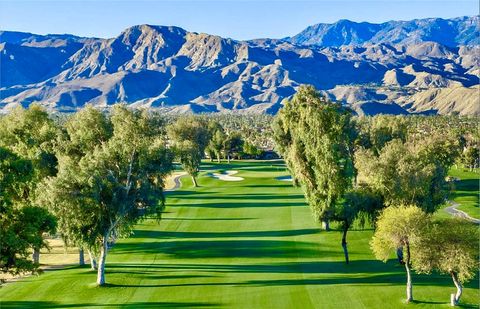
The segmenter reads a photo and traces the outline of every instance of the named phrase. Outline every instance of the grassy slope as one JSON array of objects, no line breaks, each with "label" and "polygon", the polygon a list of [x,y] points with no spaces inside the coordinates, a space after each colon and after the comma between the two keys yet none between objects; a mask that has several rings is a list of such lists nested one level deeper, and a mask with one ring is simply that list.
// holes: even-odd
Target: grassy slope
[{"label": "grassy slope", "polygon": [[[200,178],[201,189],[192,189],[189,178],[185,176],[183,189],[170,194],[166,214],[160,224],[150,220],[138,225],[135,235],[116,244],[108,257],[107,274],[108,287],[98,288],[94,286],[95,276],[88,268],[75,268],[47,272],[39,277],[30,277],[0,289],[1,308],[111,307],[154,308],[209,307],[248,308],[397,308],[403,306],[405,277],[402,268],[392,261],[386,264],[374,260],[368,247],[371,231],[351,231],[349,235],[352,264],[344,265],[340,244],[341,235],[338,231],[321,232],[313,221],[300,191],[288,183],[275,180],[274,177],[286,174],[282,167],[258,162],[250,163],[235,163],[227,168],[240,170],[239,176],[246,178],[240,182],[225,182],[207,177],[205,172]],[[414,297],[420,301],[412,307],[448,307],[449,294],[455,290],[448,276],[422,276],[414,275]],[[478,279],[468,285],[461,300],[465,304],[479,304]],[[227,167],[214,165],[206,168]]]},{"label": "grassy slope", "polygon": [[460,179],[460,181],[455,182],[455,190],[450,199],[461,205],[457,209],[461,210],[467,213],[472,217],[480,219],[479,197],[480,191],[479,184],[480,172],[479,170],[473,171],[466,170],[462,168],[457,168],[459,169],[452,168],[449,175],[456,177]]}]

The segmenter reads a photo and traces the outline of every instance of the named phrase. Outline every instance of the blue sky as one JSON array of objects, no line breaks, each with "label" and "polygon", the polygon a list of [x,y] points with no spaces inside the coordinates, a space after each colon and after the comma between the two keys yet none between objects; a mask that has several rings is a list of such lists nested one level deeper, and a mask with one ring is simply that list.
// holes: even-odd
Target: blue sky
[{"label": "blue sky", "polygon": [[387,0],[367,1],[356,0],[344,1],[312,0],[308,1],[266,0],[261,1],[241,0],[205,1],[169,0],[146,0],[142,1],[124,0],[109,1],[93,0],[76,1],[72,0],[56,1],[48,1],[0,0],[0,29],[31,32],[40,34],[53,33],[69,33],[83,36],[114,37],[127,27],[138,24],[173,25],[192,31],[219,35],[236,39],[250,39],[263,37],[278,38],[294,35],[310,25],[321,22],[331,23],[341,19],[348,19],[356,21],[381,22],[392,20],[408,20],[416,18],[435,17],[446,18],[478,14],[479,8],[478,1],[464,0],[425,0],[413,1],[405,0],[391,1]]}]

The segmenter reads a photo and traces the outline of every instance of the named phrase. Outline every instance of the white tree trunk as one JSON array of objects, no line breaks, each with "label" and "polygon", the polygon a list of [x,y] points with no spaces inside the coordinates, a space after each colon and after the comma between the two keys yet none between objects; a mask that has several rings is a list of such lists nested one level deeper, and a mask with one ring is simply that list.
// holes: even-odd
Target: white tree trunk
[{"label": "white tree trunk", "polygon": [[97,270],[97,266],[96,259],[95,257],[91,251],[92,250],[88,250],[89,257],[90,261],[90,264],[91,270]]},{"label": "white tree trunk", "polygon": [[326,230],[324,231],[329,231],[330,229],[329,225],[329,221],[327,220],[322,220],[322,229]]},{"label": "white tree trunk", "polygon": [[451,294],[451,305],[454,306],[458,305],[459,303],[459,301],[463,291],[463,289],[462,285],[458,279],[458,277],[456,273],[455,272],[451,272],[451,276],[454,283],[457,289],[457,290],[456,294]]},{"label": "white tree trunk", "polygon": [[83,248],[79,248],[79,264],[80,266],[84,266],[85,264],[84,254],[84,250]]},{"label": "white tree trunk", "polygon": [[408,303],[412,301],[413,299],[412,290],[412,286],[411,271],[409,265],[408,267],[408,263],[405,263],[405,266],[407,274],[407,282],[406,291],[407,297],[406,302]]},{"label": "white tree trunk", "polygon": [[100,252],[100,257],[98,262],[97,279],[97,285],[101,286],[105,284],[105,265],[108,248],[108,236],[104,236],[102,239],[102,244]]},{"label": "white tree trunk", "polygon": [[410,264],[410,248],[408,242],[405,247],[406,248],[405,261],[405,267],[407,275],[407,282],[406,291],[407,297],[406,302],[409,303],[414,300],[413,299],[412,282]]},{"label": "white tree trunk", "polygon": [[40,252],[39,248],[34,248],[33,251],[32,255],[32,259],[35,264],[39,264],[39,260]]},{"label": "white tree trunk", "polygon": [[230,155],[229,153],[227,156],[227,161],[229,164],[231,160]]}]

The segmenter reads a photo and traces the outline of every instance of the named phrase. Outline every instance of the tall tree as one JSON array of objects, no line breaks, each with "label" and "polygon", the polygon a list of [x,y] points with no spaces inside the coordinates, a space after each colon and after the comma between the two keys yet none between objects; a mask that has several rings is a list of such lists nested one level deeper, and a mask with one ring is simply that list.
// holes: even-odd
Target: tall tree
[{"label": "tall tree", "polygon": [[425,155],[427,146],[423,148],[414,147],[413,145],[403,143],[400,139],[396,139],[389,142],[382,148],[377,156],[371,150],[359,149],[355,155],[355,164],[358,171],[358,182],[368,186],[382,197],[386,205],[411,204],[417,205],[429,213],[433,213],[442,204],[443,204],[448,193],[445,184],[446,169],[436,160],[434,155],[428,156]]},{"label": "tall tree", "polygon": [[480,236],[478,227],[468,221],[461,219],[448,219],[436,221],[430,229],[426,230],[421,242],[413,259],[414,268],[418,271],[424,273],[430,273],[434,271],[450,275],[457,290],[456,293],[451,295],[451,305],[454,306],[459,304],[463,289],[462,284],[474,278],[479,270],[479,240]]},{"label": "tall tree", "polygon": [[428,230],[430,219],[429,215],[416,206],[408,205],[406,206],[394,206],[385,208],[379,217],[376,224],[377,228],[373,237],[370,243],[371,247],[376,258],[385,262],[388,260],[392,252],[396,252],[398,248],[403,248],[404,264],[407,276],[406,293],[406,303],[413,301],[411,268],[412,270],[412,252],[417,253],[416,249],[422,241],[425,230]]},{"label": "tall tree", "polygon": [[[31,161],[33,168],[33,174],[29,182],[23,188],[23,201],[22,205],[25,207],[39,207],[43,206],[35,203],[35,197],[36,187],[45,177],[55,175],[57,164],[54,148],[58,132],[58,128],[45,110],[40,106],[33,104],[27,109],[19,107],[0,119],[0,145],[10,150],[21,157]],[[39,254],[43,241],[33,243],[33,255],[34,263],[39,264]],[[46,230],[37,232],[40,234],[51,231],[49,221],[50,217],[38,208],[37,213],[46,215],[44,224],[40,224],[39,227],[45,227]]]},{"label": "tall tree", "polygon": [[205,150],[209,142],[210,137],[206,122],[198,118],[192,117],[180,117],[178,120],[167,128],[168,135],[171,141],[184,170],[191,176],[194,186],[198,186],[196,179]]},{"label": "tall tree", "polygon": [[[140,219],[149,214],[154,214],[159,218],[164,207],[163,198],[163,185],[164,178],[172,169],[172,159],[169,151],[165,148],[163,136],[159,136],[160,129],[153,125],[149,116],[145,113],[134,112],[121,105],[116,105],[113,109],[110,120],[113,128],[113,133],[112,137],[81,158],[79,162],[70,161],[60,165],[60,170],[57,177],[51,177],[44,184],[45,200],[55,212],[72,218],[76,217],[85,220],[83,224],[77,225],[79,233],[84,233],[83,241],[90,246],[99,248],[97,285],[105,285],[105,267],[109,245],[119,237],[130,234],[133,226]],[[67,224],[71,220],[64,220],[63,224]],[[73,201],[68,203],[62,202],[69,199]]]},{"label": "tall tree", "polygon": [[324,98],[311,86],[302,86],[291,100],[286,100],[283,107],[278,113],[274,123],[274,138],[278,149],[284,158],[289,169],[293,173],[293,178],[301,184],[307,201],[311,208],[316,219],[325,223],[325,226],[328,230],[328,220],[331,219],[334,206],[341,197],[352,187],[355,173],[353,165],[353,151],[354,129],[351,120],[351,112],[339,104],[330,102]]},{"label": "tall tree", "polygon": [[[63,133],[56,147],[56,155],[60,165],[65,164],[74,164],[82,159],[87,154],[92,153],[95,149],[108,141],[111,137],[113,133],[112,124],[105,114],[89,105],[69,117],[65,123]],[[63,214],[58,215],[60,231],[66,243],[79,246],[79,261],[81,265],[84,260],[83,253],[84,246],[89,253],[91,269],[96,269],[95,254],[91,251],[95,251],[95,247],[88,247],[88,242],[83,239],[87,234],[78,232],[79,228],[77,225],[83,225],[88,218],[67,216]],[[43,198],[42,195],[46,192],[42,190],[38,190],[39,200]],[[76,203],[76,200],[67,199],[61,203]],[[68,206],[63,208],[68,211]],[[61,222],[64,220],[68,220],[68,222]]]},{"label": "tall tree", "polygon": [[38,266],[33,263],[28,257],[29,253],[29,249],[32,245],[29,241],[30,237],[25,232],[24,226],[29,223],[23,222],[22,213],[15,204],[22,203],[23,188],[33,176],[33,170],[31,162],[22,158],[5,148],[0,147],[0,225],[1,229],[0,238],[0,268],[2,272],[16,275],[25,272],[34,271]]}]

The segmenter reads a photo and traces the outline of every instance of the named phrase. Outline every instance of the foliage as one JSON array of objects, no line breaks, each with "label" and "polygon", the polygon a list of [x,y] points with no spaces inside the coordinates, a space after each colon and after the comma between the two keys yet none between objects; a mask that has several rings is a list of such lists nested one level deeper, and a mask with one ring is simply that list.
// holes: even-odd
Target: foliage
[{"label": "foliage", "polygon": [[419,147],[415,144],[404,143],[400,140],[396,139],[387,143],[376,156],[372,150],[360,149],[355,153],[355,164],[358,171],[358,181],[370,187],[382,197],[386,205],[405,204],[415,204],[430,213],[435,211],[439,205],[443,204],[447,195],[445,179],[448,171],[447,166],[454,161],[435,155],[436,151],[441,151],[444,145],[438,144],[434,141],[424,141]]},{"label": "foliage", "polygon": [[447,274],[456,273],[461,283],[466,282],[474,278],[479,269],[479,240],[480,236],[478,227],[471,223],[463,219],[446,219],[436,221],[425,233],[413,259],[413,265],[418,272],[430,273],[435,270]]},{"label": "foliage", "polygon": [[172,143],[173,148],[179,159],[182,166],[193,178],[195,186],[197,185],[195,178],[198,174],[201,161],[204,155],[205,151],[210,139],[209,131],[206,122],[200,119],[192,117],[181,117],[167,128],[168,135]]},{"label": "foliage", "polygon": [[409,302],[413,300],[412,289],[411,267],[412,255],[417,254],[417,249],[422,240],[425,230],[428,230],[431,217],[419,208],[413,205],[403,205],[399,206],[386,207],[380,215],[377,221],[377,228],[373,237],[370,243],[372,251],[377,259],[386,262],[391,255],[392,252],[401,250],[404,257],[403,261],[407,276],[407,294],[406,301]]},{"label": "foliage", "polygon": [[383,210],[378,218],[376,226],[376,230],[370,244],[373,252],[376,258],[385,262],[390,258],[391,254],[399,248],[408,244],[414,247],[421,243],[425,229],[428,225],[429,220],[429,216],[418,207],[410,205],[396,206],[388,207]]},{"label": "foliage", "polygon": [[104,284],[104,267],[108,243],[121,236],[129,234],[134,224],[145,215],[153,213],[160,217],[163,207],[163,179],[172,169],[170,152],[164,146],[162,137],[157,135],[160,129],[152,125],[152,120],[146,113],[134,112],[118,104],[113,110],[110,119],[113,132],[111,138],[95,147],[93,151],[87,153],[77,162],[71,159],[63,161],[57,177],[51,177],[43,185],[42,190],[46,193],[43,200],[56,215],[64,217],[61,222],[62,229],[84,234],[76,236],[90,246],[100,248],[100,258],[97,282],[100,285]]},{"label": "foliage", "polygon": [[236,133],[232,133],[228,135],[227,136],[224,142],[224,152],[229,161],[231,157],[240,157],[241,153],[242,153],[243,149],[244,142],[240,134]]},{"label": "foliage", "polygon": [[284,158],[294,178],[299,181],[305,194],[306,199],[312,210],[316,219],[321,220],[328,220],[337,201],[351,187],[355,172],[353,166],[353,149],[354,131],[351,119],[351,113],[339,104],[330,102],[323,98],[312,86],[302,86],[290,101],[285,101],[284,107],[279,111],[274,124],[274,136],[278,149]]},{"label": "foliage", "polygon": [[33,169],[31,161],[20,158],[19,156],[4,148],[0,147],[0,225],[1,229],[0,238],[0,268],[2,272],[8,272],[15,275],[26,272],[37,271],[38,265],[29,259],[30,248],[38,248],[47,247],[47,243],[43,240],[43,232],[55,233],[56,223],[55,218],[43,208],[32,206],[25,204],[23,193],[23,187],[33,176]]}]

